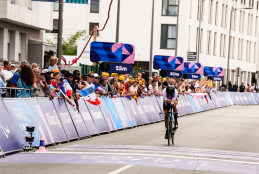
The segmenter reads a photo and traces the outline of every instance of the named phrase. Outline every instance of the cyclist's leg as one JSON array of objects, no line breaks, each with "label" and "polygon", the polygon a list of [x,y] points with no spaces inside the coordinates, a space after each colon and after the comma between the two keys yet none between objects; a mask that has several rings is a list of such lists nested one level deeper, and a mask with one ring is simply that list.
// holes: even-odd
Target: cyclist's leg
[{"label": "cyclist's leg", "polygon": [[178,118],[177,120],[178,116],[178,111],[176,107],[176,106],[173,105],[174,118],[175,122],[174,120],[175,126],[177,129],[178,127]]},{"label": "cyclist's leg", "polygon": [[168,114],[168,110],[167,110],[165,102],[163,104],[164,117],[165,127],[166,132],[165,135],[165,139],[168,139],[167,130],[167,126]]}]

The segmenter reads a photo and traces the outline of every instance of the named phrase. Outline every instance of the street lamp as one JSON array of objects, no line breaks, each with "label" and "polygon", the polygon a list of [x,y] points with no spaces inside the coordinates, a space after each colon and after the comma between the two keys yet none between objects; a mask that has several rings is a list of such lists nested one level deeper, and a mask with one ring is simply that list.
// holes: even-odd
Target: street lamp
[{"label": "street lamp", "polygon": [[241,10],[245,10],[254,9],[251,7],[244,7],[246,8],[232,9],[230,15],[230,20],[229,35],[229,41],[228,50],[228,54],[227,69],[226,75],[227,77],[226,86],[228,89],[228,84],[229,80],[228,76],[229,66],[230,52],[230,41],[231,33],[231,29],[232,25],[231,27],[232,12],[234,11]]}]

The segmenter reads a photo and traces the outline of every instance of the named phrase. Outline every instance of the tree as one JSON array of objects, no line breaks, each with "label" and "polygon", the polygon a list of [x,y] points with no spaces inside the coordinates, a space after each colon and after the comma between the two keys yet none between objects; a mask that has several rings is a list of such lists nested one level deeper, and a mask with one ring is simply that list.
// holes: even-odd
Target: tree
[{"label": "tree", "polygon": [[[76,34],[73,35],[67,38],[66,39],[62,38],[62,55],[77,55],[77,44],[76,44],[79,39],[85,40],[89,37],[86,35],[87,31],[85,30],[80,30],[82,31],[77,31]],[[57,35],[56,33],[53,40],[49,39],[45,39],[45,40],[47,43],[57,45]]]}]

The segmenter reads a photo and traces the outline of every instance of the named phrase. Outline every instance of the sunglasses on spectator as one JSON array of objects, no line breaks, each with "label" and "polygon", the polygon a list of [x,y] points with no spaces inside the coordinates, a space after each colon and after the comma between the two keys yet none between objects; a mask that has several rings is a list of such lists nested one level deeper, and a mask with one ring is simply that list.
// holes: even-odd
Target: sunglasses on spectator
[{"label": "sunglasses on spectator", "polygon": [[95,77],[95,79],[100,79],[100,77]]}]

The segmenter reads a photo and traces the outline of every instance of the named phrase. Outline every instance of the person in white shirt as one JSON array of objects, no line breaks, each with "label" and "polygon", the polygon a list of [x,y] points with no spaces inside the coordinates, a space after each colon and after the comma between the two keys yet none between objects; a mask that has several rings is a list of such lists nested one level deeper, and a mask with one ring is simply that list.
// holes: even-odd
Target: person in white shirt
[{"label": "person in white shirt", "polygon": [[6,86],[8,82],[10,79],[11,81],[11,79],[13,75],[13,73],[11,71],[11,62],[9,61],[5,61],[4,64],[4,66],[1,72],[4,76],[4,81]]},{"label": "person in white shirt", "polygon": [[130,86],[129,93],[134,94],[136,94],[138,90],[138,83],[139,83],[136,79],[135,81],[131,87]]}]

